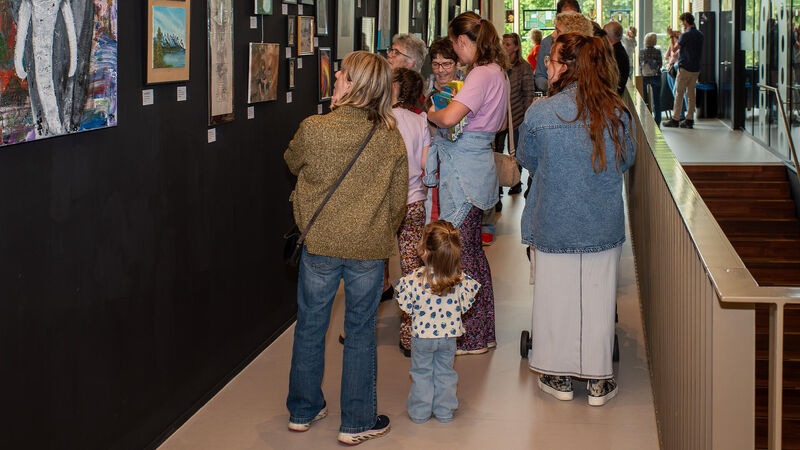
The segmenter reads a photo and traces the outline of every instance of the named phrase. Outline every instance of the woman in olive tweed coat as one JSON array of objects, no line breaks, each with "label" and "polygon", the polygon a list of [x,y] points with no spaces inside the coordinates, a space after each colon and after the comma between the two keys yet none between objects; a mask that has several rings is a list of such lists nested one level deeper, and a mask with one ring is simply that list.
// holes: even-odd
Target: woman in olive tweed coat
[{"label": "woman in olive tweed coat", "polygon": [[392,255],[396,233],[405,215],[408,186],[408,165],[406,148],[391,111],[392,89],[391,69],[383,57],[365,52],[354,52],[346,57],[336,75],[331,114],[310,116],[302,122],[284,155],[287,166],[298,178],[292,197],[295,220],[301,230],[305,228],[317,208],[376,123],[378,127],[365,149],[324,208],[307,235],[301,261],[297,292],[298,306],[287,406],[290,412],[289,429],[303,432],[328,413],[321,387],[324,368],[324,343],[333,302],[340,280],[344,279],[346,297],[345,330],[346,335],[341,386],[341,423],[338,440],[351,445],[385,434],[389,429],[389,418],[377,415],[376,382],[377,353],[376,346],[376,316],[382,289],[384,261]]}]

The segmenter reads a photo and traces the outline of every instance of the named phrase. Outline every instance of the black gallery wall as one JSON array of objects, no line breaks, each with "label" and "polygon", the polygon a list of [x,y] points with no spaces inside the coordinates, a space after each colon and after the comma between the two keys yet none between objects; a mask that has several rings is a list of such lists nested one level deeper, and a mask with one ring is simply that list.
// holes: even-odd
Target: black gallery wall
[{"label": "black gallery wall", "polygon": [[[294,182],[281,157],[301,119],[318,112],[318,55],[302,56],[303,68],[297,70],[292,104],[286,104],[287,73],[284,55],[287,23],[278,0],[274,0],[274,13],[250,29],[253,0],[234,0],[235,121],[215,126],[216,142],[208,143],[208,98],[206,1],[191,1],[190,81],[148,86],[144,80],[147,1],[118,1],[118,127],[0,147],[0,380],[4,391],[2,448],[133,449],[155,447],[293,322],[296,312],[296,275],[283,268],[281,235],[292,222],[288,197]],[[246,119],[248,42],[261,42],[281,43],[281,65],[277,101],[254,104],[255,119]],[[319,46],[335,48],[336,2],[329,1],[330,36],[319,36]],[[359,0],[355,23],[364,15],[377,17],[378,0]],[[154,105],[142,106],[142,89],[154,89]],[[176,101],[176,86],[187,86],[188,101]],[[425,19],[417,20],[410,31],[424,33]],[[397,29],[397,0],[393,0],[393,34]],[[316,7],[304,4],[305,15],[313,15]],[[297,14],[297,4],[289,4],[289,14]],[[276,388],[267,379],[263,389]]]}]

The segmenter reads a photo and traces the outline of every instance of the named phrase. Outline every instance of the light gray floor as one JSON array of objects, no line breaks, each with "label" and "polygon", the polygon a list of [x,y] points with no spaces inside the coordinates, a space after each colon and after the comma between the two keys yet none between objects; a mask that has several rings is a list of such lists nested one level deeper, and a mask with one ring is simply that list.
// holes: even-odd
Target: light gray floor
[{"label": "light gray floor", "polygon": [[[460,375],[458,396],[461,404],[452,423],[442,424],[434,419],[422,425],[413,424],[406,415],[405,404],[410,383],[408,372],[410,361],[401,355],[397,346],[398,308],[389,301],[381,305],[377,330],[379,354],[378,388],[379,412],[390,417],[393,430],[385,437],[362,444],[363,448],[386,449],[637,449],[658,449],[658,441],[652,394],[644,345],[638,295],[630,244],[624,246],[621,260],[618,303],[620,321],[617,328],[621,349],[621,361],[616,367],[620,389],[619,395],[604,407],[588,407],[585,385],[576,383],[575,400],[563,403],[539,391],[535,377],[519,354],[520,330],[529,329],[531,320],[532,288],[529,284],[529,266],[520,239],[519,220],[524,202],[521,195],[503,197],[504,211],[499,220],[497,242],[486,249],[491,266],[495,292],[498,347],[486,354],[456,357],[456,369]],[[162,445],[161,449],[280,449],[341,448],[336,439],[339,423],[339,385],[341,373],[341,348],[336,339],[343,327],[343,293],[341,289],[336,297],[331,325],[326,342],[326,374],[323,387],[330,411],[330,415],[303,434],[287,431],[288,413],[285,409],[293,328],[284,333]],[[391,268],[395,280],[399,277],[397,260],[393,259]]]},{"label": "light gray floor", "polygon": [[693,129],[667,128],[662,126],[661,131],[668,145],[672,149],[681,164],[717,164],[780,163],[779,159],[754,140],[746,135],[741,131],[733,131],[718,119],[697,119]]}]

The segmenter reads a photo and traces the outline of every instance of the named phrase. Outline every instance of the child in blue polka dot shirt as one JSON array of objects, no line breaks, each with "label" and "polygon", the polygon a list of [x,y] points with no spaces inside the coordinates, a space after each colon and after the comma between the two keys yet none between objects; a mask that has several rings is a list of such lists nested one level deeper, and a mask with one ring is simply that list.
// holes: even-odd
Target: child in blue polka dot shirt
[{"label": "child in blue polka dot shirt", "polygon": [[425,227],[418,249],[419,255],[425,265],[400,279],[395,290],[395,296],[400,308],[412,317],[411,377],[412,383],[407,402],[407,408],[410,419],[416,423],[423,423],[433,415],[441,422],[452,421],[454,411],[458,405],[456,394],[458,376],[453,367],[456,345],[456,338],[465,333],[460,316],[471,307],[481,285],[461,271],[461,243],[458,230],[449,222],[440,220],[431,223]]}]

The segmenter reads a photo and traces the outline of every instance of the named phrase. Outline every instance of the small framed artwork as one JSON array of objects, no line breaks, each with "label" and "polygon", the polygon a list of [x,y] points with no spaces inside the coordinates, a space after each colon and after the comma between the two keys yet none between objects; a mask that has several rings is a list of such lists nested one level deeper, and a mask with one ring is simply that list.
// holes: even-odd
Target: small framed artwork
[{"label": "small framed artwork", "polygon": [[314,5],[314,0],[300,0],[300,3],[310,5]]},{"label": "small framed artwork", "polygon": [[232,121],[235,117],[234,108],[234,84],[233,80],[234,66],[234,23],[233,0],[208,0],[207,4],[208,42],[208,58],[209,120],[208,125],[215,125]]},{"label": "small framed artwork", "polygon": [[337,59],[342,59],[354,50],[355,38],[355,4],[354,0],[337,0],[337,5],[338,19],[336,24],[337,28],[336,43],[336,53]]},{"label": "small framed artwork", "polygon": [[281,2],[288,4],[297,4],[297,0],[284,0]]},{"label": "small framed artwork", "polygon": [[319,101],[330,100],[332,93],[332,76],[331,78],[332,70],[332,60],[331,49],[320,47],[319,50]]},{"label": "small framed artwork", "polygon": [[329,34],[328,27],[328,0],[317,0],[316,9],[316,22],[317,26],[316,33],[319,36],[326,36]]},{"label": "small framed artwork", "polygon": [[249,51],[248,103],[254,103],[268,101],[273,101],[277,99],[277,88],[279,68],[279,61],[280,45],[276,43],[249,43]]},{"label": "small framed artwork", "polygon": [[148,84],[182,81],[189,80],[189,72],[190,50],[188,45],[190,30],[190,0],[171,1],[167,0],[148,0],[148,27],[146,76]]},{"label": "small framed artwork", "polygon": [[375,52],[375,17],[362,17],[361,26],[361,50],[367,51],[371,53]]},{"label": "small framed artwork", "polygon": [[290,58],[286,61],[288,61],[288,90],[295,90],[295,76],[296,62],[296,58]]},{"label": "small framed artwork", "polygon": [[273,15],[273,0],[255,0],[255,14],[260,15]]},{"label": "small framed artwork", "polygon": [[298,55],[302,56],[307,55],[314,55],[314,17],[310,16],[298,16],[298,22],[297,26],[298,30],[297,42],[298,50]]},{"label": "small framed artwork", "polygon": [[297,20],[297,16],[293,15],[287,15],[287,44],[290,48],[296,46],[296,37],[297,33],[296,30]]}]

